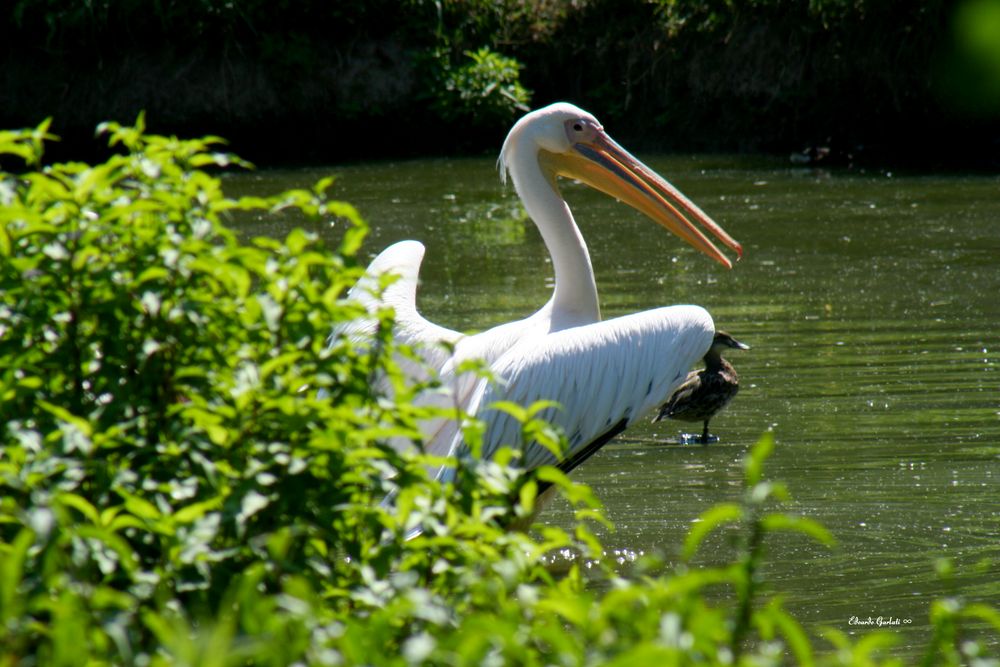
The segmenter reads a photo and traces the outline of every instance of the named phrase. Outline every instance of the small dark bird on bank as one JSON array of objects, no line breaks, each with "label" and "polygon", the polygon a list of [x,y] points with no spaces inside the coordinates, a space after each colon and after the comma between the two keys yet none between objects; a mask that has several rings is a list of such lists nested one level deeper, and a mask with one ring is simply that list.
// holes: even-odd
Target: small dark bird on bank
[{"label": "small dark bird on bank", "polygon": [[710,348],[704,357],[705,366],[703,370],[690,372],[686,379],[661,408],[653,421],[659,421],[665,418],[693,422],[702,421],[704,425],[701,440],[702,444],[708,444],[710,439],[708,427],[710,419],[725,407],[737,393],[739,388],[739,380],[735,368],[720,355],[727,349],[749,350],[749,346],[740,342],[724,331],[717,331]]}]

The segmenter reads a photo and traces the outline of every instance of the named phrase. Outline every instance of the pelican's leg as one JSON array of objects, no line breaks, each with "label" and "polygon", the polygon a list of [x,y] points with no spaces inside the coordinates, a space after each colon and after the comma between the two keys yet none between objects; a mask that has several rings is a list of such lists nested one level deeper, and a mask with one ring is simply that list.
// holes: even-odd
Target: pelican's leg
[{"label": "pelican's leg", "polygon": [[703,431],[701,441],[703,445],[709,444],[709,420],[706,419],[704,422]]}]

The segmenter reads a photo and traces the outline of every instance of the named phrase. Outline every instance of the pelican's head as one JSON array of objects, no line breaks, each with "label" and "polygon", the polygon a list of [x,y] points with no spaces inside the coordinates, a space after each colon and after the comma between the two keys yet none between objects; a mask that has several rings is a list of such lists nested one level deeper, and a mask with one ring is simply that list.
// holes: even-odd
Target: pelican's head
[{"label": "pelican's head", "polygon": [[575,179],[630,205],[666,228],[702,252],[731,269],[732,263],[694,223],[698,223],[723,244],[742,256],[742,247],[705,213],[678,190],[614,141],[594,116],[572,104],[556,103],[525,115],[513,127],[504,143],[498,163],[503,179],[513,162],[514,152],[524,150],[536,150],[539,165],[554,186],[557,175]]}]

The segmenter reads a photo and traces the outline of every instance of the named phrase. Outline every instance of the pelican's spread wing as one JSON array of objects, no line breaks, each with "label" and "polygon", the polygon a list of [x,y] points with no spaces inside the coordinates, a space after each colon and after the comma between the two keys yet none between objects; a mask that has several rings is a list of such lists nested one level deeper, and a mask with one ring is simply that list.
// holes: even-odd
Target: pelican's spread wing
[{"label": "pelican's spread wing", "polygon": [[[670,306],[553,333],[539,339],[525,340],[512,348],[491,366],[498,383],[481,383],[468,409],[487,423],[482,452],[487,459],[503,444],[523,448],[523,465],[527,468],[556,463],[566,471],[576,466],[617,433],[658,407],[684,381],[691,366],[705,354],[712,342],[715,327],[710,315],[698,306]],[[563,429],[568,439],[568,450],[560,461],[547,449],[535,443],[522,441],[521,425],[511,415],[490,406],[498,401],[510,401],[526,407],[538,400],[554,400],[561,406],[546,408],[539,416]],[[461,456],[464,446],[456,433],[450,451]]]},{"label": "pelican's spread wing", "polygon": [[[449,348],[463,338],[463,334],[432,323],[419,314],[416,305],[416,294],[419,272],[425,250],[420,242],[408,240],[396,243],[383,250],[369,265],[363,277],[349,292],[349,297],[363,304],[372,315],[381,307],[391,307],[395,313],[394,340],[398,343],[413,346],[429,368],[440,371],[452,355]],[[377,323],[375,319],[365,319],[352,324],[346,333],[360,337],[373,335]],[[418,371],[415,364],[406,370],[413,374],[415,379],[426,379],[426,373]],[[387,275],[393,275],[397,278],[382,291],[381,287],[382,279]]]},{"label": "pelican's spread wing", "polygon": [[[380,308],[391,307],[395,314],[393,336],[395,343],[411,346],[421,358],[419,363],[401,355],[396,359],[411,381],[419,382],[434,378],[440,379],[441,389],[422,392],[415,400],[416,405],[467,410],[475,393],[479,375],[462,369],[465,361],[479,360],[489,366],[507,352],[522,339],[548,327],[548,306],[528,319],[505,324],[475,335],[466,335],[432,323],[419,314],[416,305],[416,292],[419,272],[425,249],[418,241],[402,241],[386,248],[371,262],[362,278],[350,291],[349,297],[364,305],[369,314],[374,315]],[[421,421],[421,429],[425,435],[425,451],[441,456],[448,455],[458,426],[454,418],[442,416]],[[378,324],[375,317],[356,320],[336,331],[335,335],[347,335],[361,341],[371,340]],[[410,446],[409,442],[393,441],[393,445],[400,449]],[[395,276],[393,280],[383,289],[385,275]]]}]

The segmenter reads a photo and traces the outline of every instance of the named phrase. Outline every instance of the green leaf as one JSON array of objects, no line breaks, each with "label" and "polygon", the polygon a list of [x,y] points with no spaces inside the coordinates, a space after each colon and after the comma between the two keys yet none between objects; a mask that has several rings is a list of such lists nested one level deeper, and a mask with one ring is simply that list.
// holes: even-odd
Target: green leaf
[{"label": "green leaf", "polygon": [[102,524],[98,511],[88,500],[74,493],[65,492],[60,494],[56,497],[56,501],[61,504],[75,509],[85,516],[93,524],[98,525]]},{"label": "green leaf", "polygon": [[569,623],[578,627],[584,627],[588,621],[589,615],[588,611],[589,607],[588,601],[581,597],[553,596],[539,601],[536,607],[539,611],[551,612],[556,614]]},{"label": "green leaf", "polygon": [[770,600],[765,608],[757,612],[755,620],[759,623],[765,620],[776,627],[784,638],[796,660],[796,664],[802,667],[811,667],[814,663],[814,657],[812,647],[808,637],[800,624],[783,609],[780,598]]},{"label": "green leaf", "polygon": [[970,603],[962,611],[963,616],[970,619],[977,619],[985,622],[992,626],[997,633],[1000,633],[1000,612],[995,607],[982,603]]},{"label": "green leaf", "polygon": [[239,530],[242,532],[245,528],[248,519],[262,510],[270,504],[271,500],[269,497],[254,490],[249,490],[243,497],[240,504],[240,510],[236,517],[236,522]]},{"label": "green leaf", "polygon": [[10,236],[8,233],[5,225],[0,224],[0,256],[7,257],[11,257],[12,245]]},{"label": "green leaf", "polygon": [[300,228],[296,228],[289,232],[285,240],[286,245],[291,254],[299,256],[313,240],[312,236],[307,234]]},{"label": "green leaf", "polygon": [[684,542],[681,555],[685,561],[689,561],[695,554],[706,536],[722,525],[734,523],[741,521],[744,515],[743,510],[739,505],[732,503],[720,503],[703,512],[690,528]]},{"label": "green leaf", "polygon": [[114,551],[119,556],[119,562],[127,572],[131,572],[135,570],[138,565],[135,554],[127,541],[113,532],[98,526],[86,525],[88,526],[76,526],[76,533],[82,537],[98,540]]},{"label": "green leaf", "polygon": [[758,440],[744,459],[745,481],[747,487],[752,487],[762,481],[764,465],[774,449],[774,435],[772,431],[766,431]]},{"label": "green leaf", "polygon": [[22,388],[36,390],[42,387],[43,383],[42,379],[36,376],[25,376],[17,380],[18,386]]},{"label": "green leaf", "polygon": [[229,430],[222,426],[217,424],[205,424],[205,431],[212,443],[219,446],[224,446],[229,442],[230,434]]},{"label": "green leaf", "polygon": [[788,531],[797,532],[812,538],[826,546],[834,546],[836,542],[831,533],[821,524],[809,518],[789,515],[781,513],[770,513],[761,518],[761,526],[767,532]]},{"label": "green leaf", "polygon": [[155,505],[140,497],[119,489],[117,492],[124,500],[125,509],[134,516],[138,518],[150,521],[159,521],[163,516],[161,512],[157,509]]},{"label": "green leaf", "polygon": [[528,409],[515,403],[508,401],[497,401],[488,406],[492,409],[508,414],[522,424],[528,421],[529,415]]},{"label": "green leaf", "polygon": [[534,510],[538,489],[537,481],[529,480],[522,485],[519,490],[519,504],[524,514],[530,516]]},{"label": "green leaf", "polygon": [[222,498],[218,497],[204,501],[193,503],[175,511],[172,517],[173,521],[177,524],[186,524],[191,523],[203,517],[207,513],[219,509],[222,504]]},{"label": "green leaf", "polygon": [[162,280],[170,277],[170,273],[164,266],[150,266],[142,271],[135,280],[137,284],[141,285],[147,282]]},{"label": "green leaf", "polygon": [[115,516],[111,521],[106,523],[107,529],[112,532],[118,532],[126,528],[133,528],[143,530],[148,528],[144,522],[132,514],[120,514]]},{"label": "green leaf", "polygon": [[73,414],[68,410],[58,405],[53,404],[43,400],[37,400],[38,406],[55,417],[57,420],[71,425],[80,431],[85,437],[90,438],[92,435],[92,429],[89,421]]},{"label": "green leaf", "polygon": [[15,605],[15,601],[21,599],[20,586],[24,572],[24,566],[28,551],[35,542],[36,535],[30,528],[24,527],[19,531],[9,547],[0,552],[0,618],[13,620],[17,618],[16,613],[21,605]]}]

